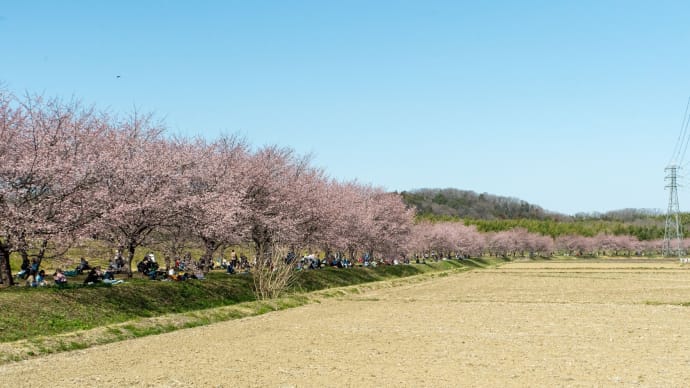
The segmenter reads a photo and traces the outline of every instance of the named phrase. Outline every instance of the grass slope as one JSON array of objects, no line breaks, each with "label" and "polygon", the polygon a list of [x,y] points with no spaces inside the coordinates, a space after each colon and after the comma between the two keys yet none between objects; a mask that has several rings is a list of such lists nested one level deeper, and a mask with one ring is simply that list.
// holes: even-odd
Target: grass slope
[{"label": "grass slope", "polygon": [[16,288],[0,293],[0,306],[6,314],[0,315],[1,334],[3,339],[0,343],[0,364],[52,353],[86,348],[91,346],[250,316],[320,301],[321,299],[362,292],[366,290],[419,281],[431,277],[448,275],[448,271],[459,271],[492,265],[495,261],[473,260],[432,262],[428,264],[371,268],[356,268],[347,270],[329,269],[301,272],[289,295],[269,301],[255,301],[251,291],[251,276],[228,276],[223,273],[210,273],[208,280],[183,283],[153,282],[141,279],[134,279],[125,284],[113,287],[86,287],[76,286],[66,289],[40,289]]}]

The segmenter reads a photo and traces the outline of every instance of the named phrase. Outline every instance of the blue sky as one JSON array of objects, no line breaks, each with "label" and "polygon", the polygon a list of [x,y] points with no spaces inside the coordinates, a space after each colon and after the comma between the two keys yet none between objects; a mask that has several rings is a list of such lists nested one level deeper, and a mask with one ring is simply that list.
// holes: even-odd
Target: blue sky
[{"label": "blue sky", "polygon": [[[669,194],[664,188],[664,171],[678,138],[685,105],[690,93],[690,3],[682,1],[213,1],[178,2],[160,1],[26,1],[6,2],[0,9],[0,35],[3,39],[0,81],[12,92],[77,98],[113,112],[151,111],[166,122],[170,133],[213,138],[222,133],[239,133],[253,145],[280,144],[314,156],[314,164],[324,168],[329,175],[342,180],[355,179],[397,191],[428,187],[451,187],[519,198],[551,210],[569,214],[630,208],[666,209]],[[680,209],[690,208],[687,179],[681,178]]]}]

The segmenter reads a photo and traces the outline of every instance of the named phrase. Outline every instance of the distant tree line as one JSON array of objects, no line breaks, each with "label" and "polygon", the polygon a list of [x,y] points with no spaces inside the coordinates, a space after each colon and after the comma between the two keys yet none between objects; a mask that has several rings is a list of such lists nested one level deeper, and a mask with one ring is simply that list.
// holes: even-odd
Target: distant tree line
[{"label": "distant tree line", "polygon": [[[615,210],[604,213],[579,213],[572,216],[546,211],[540,207],[518,199],[455,189],[420,189],[401,193],[406,203],[417,208],[417,220],[437,222],[450,221],[461,221],[466,225],[475,225],[478,232],[493,232],[506,231],[516,228],[523,228],[529,232],[554,237],[573,235],[591,237],[601,234],[620,236],[632,236],[642,241],[664,238],[665,217],[659,210],[641,209],[627,209]],[[690,226],[690,214],[683,214],[681,220],[685,231]]]},{"label": "distant tree line", "polygon": [[[480,232],[476,225],[466,225],[461,222],[438,222],[422,221],[415,224],[408,242],[408,251],[418,258],[472,258],[487,255],[506,258],[518,258],[551,257],[555,255],[581,257],[614,256],[658,256],[662,254],[663,239],[642,241],[631,235],[613,235],[601,232],[593,236],[566,234],[555,237],[529,231],[523,227],[497,231]],[[686,252],[690,244],[690,240],[683,240],[682,247]]]},{"label": "distant tree line", "polygon": [[628,223],[618,221],[590,220],[576,220],[564,221],[523,219],[519,220],[468,220],[463,221],[468,225],[476,225],[480,232],[495,232],[508,230],[519,227],[524,228],[530,232],[555,237],[567,235],[576,235],[590,237],[602,234],[633,236],[642,241],[664,238],[664,220],[651,219]]},{"label": "distant tree line", "polygon": [[421,189],[410,191],[405,191],[401,193],[406,203],[416,208],[418,216],[422,218],[446,217],[451,218],[492,220],[497,219],[535,219],[539,220],[550,219],[564,219],[568,216],[546,211],[540,207],[518,199],[509,197],[503,197],[485,193],[479,194],[475,192],[450,188],[444,189]]}]

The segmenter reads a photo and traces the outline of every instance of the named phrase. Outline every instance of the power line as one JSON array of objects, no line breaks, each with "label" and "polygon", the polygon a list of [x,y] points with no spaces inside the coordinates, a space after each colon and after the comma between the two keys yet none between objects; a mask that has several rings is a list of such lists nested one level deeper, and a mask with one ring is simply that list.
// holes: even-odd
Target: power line
[{"label": "power line", "polygon": [[688,133],[688,127],[690,124],[690,97],[687,102],[681,125],[681,128],[678,139],[673,151],[671,159],[667,165],[682,165],[688,145],[688,140],[690,140]]}]

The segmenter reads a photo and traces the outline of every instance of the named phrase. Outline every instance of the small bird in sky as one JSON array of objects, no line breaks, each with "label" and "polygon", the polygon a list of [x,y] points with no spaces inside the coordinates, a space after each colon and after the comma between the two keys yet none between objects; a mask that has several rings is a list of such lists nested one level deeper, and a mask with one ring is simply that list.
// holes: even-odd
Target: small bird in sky
[{"label": "small bird in sky", "polygon": [[116,75],[117,80],[118,79],[122,77],[120,75]]}]

